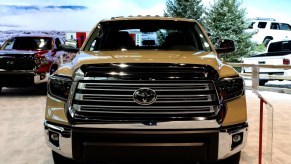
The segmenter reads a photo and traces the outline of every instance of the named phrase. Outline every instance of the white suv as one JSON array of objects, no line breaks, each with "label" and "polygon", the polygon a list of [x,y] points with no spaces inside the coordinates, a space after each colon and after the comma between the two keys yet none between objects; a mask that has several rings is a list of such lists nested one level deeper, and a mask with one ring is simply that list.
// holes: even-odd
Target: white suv
[{"label": "white suv", "polygon": [[279,22],[274,19],[257,18],[255,19],[250,20],[250,24],[247,31],[255,33],[254,34],[252,38],[253,41],[259,44],[264,43],[262,44],[267,45],[268,44],[270,40],[278,41],[291,39],[291,25],[288,23],[283,22]]}]

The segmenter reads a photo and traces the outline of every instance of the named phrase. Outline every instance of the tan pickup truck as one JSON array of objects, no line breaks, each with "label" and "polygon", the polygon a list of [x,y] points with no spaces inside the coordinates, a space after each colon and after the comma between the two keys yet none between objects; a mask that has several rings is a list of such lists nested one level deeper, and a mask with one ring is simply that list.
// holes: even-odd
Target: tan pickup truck
[{"label": "tan pickup truck", "polygon": [[[232,67],[222,64],[217,54],[231,52],[235,50],[233,41],[227,40],[221,40],[219,48],[214,48],[203,28],[194,20],[178,18],[154,17],[138,17],[120,17],[100,21],[95,27],[77,54],[73,61],[59,68],[49,79],[47,100],[44,125],[46,141],[52,152],[55,163],[68,163],[72,160],[86,162],[117,162],[134,163],[151,162],[182,163],[191,162],[210,163],[218,161],[225,163],[239,163],[241,150],[246,143],[248,130],[246,102],[244,87],[244,81]],[[73,43],[71,49],[75,48]]]}]

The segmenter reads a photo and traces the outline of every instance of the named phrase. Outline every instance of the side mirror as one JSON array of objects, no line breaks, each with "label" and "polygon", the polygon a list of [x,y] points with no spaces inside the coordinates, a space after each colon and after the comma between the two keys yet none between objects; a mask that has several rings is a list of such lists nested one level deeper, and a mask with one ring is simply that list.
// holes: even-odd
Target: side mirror
[{"label": "side mirror", "polygon": [[78,52],[79,51],[78,42],[77,40],[66,40],[65,43],[62,48],[63,48],[64,51],[71,52]]},{"label": "side mirror", "polygon": [[216,52],[219,54],[221,54],[235,52],[236,48],[235,50],[235,45],[233,40],[223,39],[224,40],[219,40],[218,44],[218,48],[216,48]]}]

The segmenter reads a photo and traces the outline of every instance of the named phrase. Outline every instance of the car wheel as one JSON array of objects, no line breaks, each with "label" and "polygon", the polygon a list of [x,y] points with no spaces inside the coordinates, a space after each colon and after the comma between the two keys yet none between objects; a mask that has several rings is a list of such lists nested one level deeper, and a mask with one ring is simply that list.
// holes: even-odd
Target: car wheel
[{"label": "car wheel", "polygon": [[0,86],[0,94],[2,92],[2,88],[4,87]]},{"label": "car wheel", "polygon": [[265,80],[259,79],[259,86],[264,86],[268,81],[269,80]]},{"label": "car wheel", "polygon": [[269,42],[273,39],[270,38],[265,38],[263,42],[264,46],[267,47]]},{"label": "car wheel", "polygon": [[53,161],[54,159],[54,164],[74,164],[75,162],[71,159],[64,157],[57,153],[53,151],[52,150]]}]

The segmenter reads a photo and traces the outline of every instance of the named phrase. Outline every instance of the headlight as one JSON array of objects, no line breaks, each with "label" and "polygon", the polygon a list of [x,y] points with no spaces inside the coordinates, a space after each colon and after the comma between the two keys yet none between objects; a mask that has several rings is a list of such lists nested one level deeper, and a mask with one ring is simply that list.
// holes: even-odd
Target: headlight
[{"label": "headlight", "polygon": [[223,97],[224,101],[227,101],[238,97],[244,94],[244,81],[242,77],[232,77],[228,78],[224,78],[219,81],[220,90],[221,94]]},{"label": "headlight", "polygon": [[69,93],[72,82],[72,79],[69,77],[61,76],[57,75],[54,75],[50,76],[48,84],[49,93],[53,96],[59,98],[63,100],[67,100]]},{"label": "headlight", "polygon": [[49,63],[49,59],[46,57],[40,57],[35,59],[35,63],[39,66],[48,64]]}]

